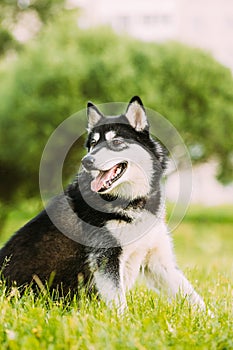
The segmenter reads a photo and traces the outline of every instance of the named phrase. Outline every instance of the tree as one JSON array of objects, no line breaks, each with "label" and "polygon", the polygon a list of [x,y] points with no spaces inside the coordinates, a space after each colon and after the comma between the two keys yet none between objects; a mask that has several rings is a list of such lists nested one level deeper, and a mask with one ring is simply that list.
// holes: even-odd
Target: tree
[{"label": "tree", "polygon": [[12,33],[15,27],[20,24],[23,26],[25,21],[24,15],[29,13],[32,16],[36,16],[42,25],[46,23],[57,16],[60,12],[65,10],[65,0],[23,0],[19,1],[13,0],[12,1],[6,0],[0,0],[0,56],[6,53],[10,50],[18,50],[22,47],[22,43],[18,42]]},{"label": "tree", "polygon": [[1,142],[0,153],[1,180],[0,185],[0,199],[5,202],[10,202],[21,196],[34,196],[38,195],[38,168],[41,155],[46,142],[53,130],[68,116],[85,107],[87,101],[91,99],[96,103],[127,101],[134,95],[140,95],[146,106],[158,111],[174,124],[191,150],[199,148],[199,152],[193,152],[193,159],[198,162],[214,157],[219,161],[219,178],[224,181],[232,181],[232,139],[231,135],[233,127],[233,85],[231,72],[217,62],[207,53],[176,43],[157,44],[153,43],[144,43],[134,39],[119,37],[106,28],[82,31],[78,29],[71,16],[62,16],[44,27],[37,39],[28,44],[15,61],[11,62],[0,71],[1,84],[0,89],[0,138]]}]

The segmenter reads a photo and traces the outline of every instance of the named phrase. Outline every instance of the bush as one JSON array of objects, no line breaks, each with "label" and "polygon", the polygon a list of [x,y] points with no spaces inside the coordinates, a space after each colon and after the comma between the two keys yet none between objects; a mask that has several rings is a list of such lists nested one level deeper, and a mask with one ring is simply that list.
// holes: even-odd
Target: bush
[{"label": "bush", "polygon": [[157,44],[153,43],[144,43],[130,38],[117,36],[106,28],[82,31],[78,29],[74,21],[62,18],[52,24],[45,26],[38,38],[25,47],[14,62],[4,66],[0,73],[1,84],[0,89],[0,138],[3,145],[0,149],[0,165],[3,177],[0,183],[0,200],[10,202],[21,195],[32,197],[38,195],[38,168],[41,155],[46,142],[53,130],[68,116],[85,107],[86,103],[90,99],[96,103],[127,101],[134,95],[140,95],[146,106],[158,111],[172,122],[182,135],[187,145],[191,147],[198,145],[202,150],[197,161],[202,161],[211,157],[218,159],[220,166],[219,176],[223,181],[231,180],[232,138],[230,134],[233,128],[233,85],[230,71],[218,63],[207,53],[176,43]]}]

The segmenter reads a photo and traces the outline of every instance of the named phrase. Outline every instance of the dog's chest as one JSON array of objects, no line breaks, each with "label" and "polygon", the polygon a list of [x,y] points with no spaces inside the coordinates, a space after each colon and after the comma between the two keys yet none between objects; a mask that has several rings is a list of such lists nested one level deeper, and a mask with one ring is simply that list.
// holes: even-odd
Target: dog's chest
[{"label": "dog's chest", "polygon": [[150,252],[160,245],[160,242],[167,233],[167,229],[164,221],[145,211],[134,223],[121,223],[114,221],[109,222],[108,229],[114,237],[118,240],[119,244],[122,248],[122,252],[120,256],[120,271],[124,280],[124,284],[127,289],[130,289],[138,275],[141,267],[145,265]]},{"label": "dog's chest", "polygon": [[137,249],[137,251],[140,246],[143,249],[147,249],[155,242],[157,235],[158,237],[159,232],[164,231],[165,225],[163,220],[160,215],[156,216],[146,210],[140,210],[135,214],[134,210],[134,220],[130,223],[123,221],[111,220],[107,223],[106,227],[113,237],[115,237],[120,246],[125,250]]}]

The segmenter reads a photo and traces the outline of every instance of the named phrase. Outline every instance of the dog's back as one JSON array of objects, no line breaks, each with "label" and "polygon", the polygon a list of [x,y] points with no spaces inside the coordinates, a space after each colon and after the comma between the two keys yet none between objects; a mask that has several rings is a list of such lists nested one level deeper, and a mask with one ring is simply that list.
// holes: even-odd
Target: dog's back
[{"label": "dog's back", "polygon": [[[54,288],[60,287],[65,294],[71,291],[77,290],[78,284],[78,276],[81,276],[84,283],[90,279],[90,272],[86,260],[86,254],[85,247],[69,238],[58,230],[49,217],[46,211],[43,211],[18,231],[6,244],[0,251],[0,266],[2,266],[2,273],[8,285],[15,283],[19,286],[30,284],[35,285],[40,281],[45,287],[46,283],[50,283],[49,287]],[[69,221],[69,209],[65,220]],[[52,204],[56,207],[56,201]]]}]

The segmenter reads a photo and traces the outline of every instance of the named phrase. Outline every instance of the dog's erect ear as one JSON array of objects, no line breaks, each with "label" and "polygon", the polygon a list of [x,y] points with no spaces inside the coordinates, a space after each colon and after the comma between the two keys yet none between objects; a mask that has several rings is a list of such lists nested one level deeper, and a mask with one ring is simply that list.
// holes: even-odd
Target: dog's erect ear
[{"label": "dog's erect ear", "polygon": [[88,131],[90,132],[93,128],[100,120],[103,116],[96,106],[93,103],[89,102],[87,104],[87,108],[88,126]]},{"label": "dog's erect ear", "polygon": [[143,131],[146,127],[148,128],[149,126],[146,115],[145,110],[143,104],[141,100],[138,96],[134,96],[129,103],[127,110],[125,115],[129,122],[132,127],[137,131]]}]

